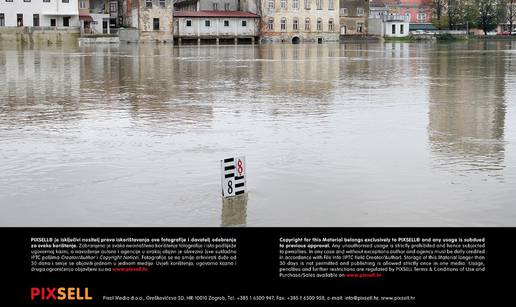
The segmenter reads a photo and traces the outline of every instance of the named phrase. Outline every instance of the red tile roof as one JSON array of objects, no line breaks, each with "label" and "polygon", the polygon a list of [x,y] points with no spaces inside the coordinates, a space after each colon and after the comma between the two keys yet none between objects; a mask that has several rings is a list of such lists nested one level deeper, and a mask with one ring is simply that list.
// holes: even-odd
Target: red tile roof
[{"label": "red tile roof", "polygon": [[91,22],[93,21],[93,18],[89,15],[79,15],[80,20]]},{"label": "red tile roof", "polygon": [[259,16],[255,14],[247,12],[239,11],[174,11],[174,17],[219,17],[236,18],[240,17],[240,18],[244,17],[251,18],[259,18]]}]

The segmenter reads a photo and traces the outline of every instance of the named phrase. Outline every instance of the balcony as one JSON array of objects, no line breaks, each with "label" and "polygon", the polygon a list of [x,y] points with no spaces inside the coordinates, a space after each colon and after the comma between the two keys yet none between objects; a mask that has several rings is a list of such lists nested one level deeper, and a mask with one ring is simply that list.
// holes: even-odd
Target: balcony
[{"label": "balcony", "polygon": [[408,22],[409,20],[409,16],[397,14],[389,14],[385,15],[381,15],[380,18],[382,21],[387,22],[392,22],[396,21],[401,22]]}]

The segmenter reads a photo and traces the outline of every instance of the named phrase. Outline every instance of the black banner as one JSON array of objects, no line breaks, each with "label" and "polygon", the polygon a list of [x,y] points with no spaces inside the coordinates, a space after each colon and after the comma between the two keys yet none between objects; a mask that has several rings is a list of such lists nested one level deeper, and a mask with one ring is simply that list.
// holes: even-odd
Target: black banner
[{"label": "black banner", "polygon": [[319,305],[374,304],[440,304],[486,303],[490,305],[510,301],[515,270],[511,248],[515,237],[515,228],[2,228],[3,299],[5,306],[51,304],[100,305],[104,304],[231,305],[283,304],[288,305],[312,304]]}]

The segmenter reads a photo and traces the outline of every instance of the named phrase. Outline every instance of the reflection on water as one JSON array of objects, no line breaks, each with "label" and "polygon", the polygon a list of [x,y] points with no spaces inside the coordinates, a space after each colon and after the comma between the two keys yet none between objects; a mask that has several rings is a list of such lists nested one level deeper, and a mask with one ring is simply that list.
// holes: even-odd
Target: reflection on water
[{"label": "reflection on water", "polygon": [[459,51],[456,57],[439,57],[442,52],[448,53],[454,50],[454,45],[445,45],[438,48],[439,53],[435,53],[431,68],[430,98],[429,111],[429,135],[431,148],[436,154],[438,166],[446,167],[458,172],[468,171],[488,171],[503,179],[504,157],[504,134],[506,109],[505,94],[506,83],[505,78],[507,66],[506,59],[503,52],[489,52],[504,49],[499,45],[486,50],[484,56],[478,56],[478,47]]},{"label": "reflection on water", "polygon": [[[516,48],[512,42],[467,43],[446,44],[416,43],[231,46],[172,47],[168,45],[91,46],[68,49],[0,49],[0,179],[0,225],[224,226],[237,225],[262,226],[460,226],[515,225],[516,209],[512,204],[516,196],[515,124]],[[244,206],[220,205],[219,159],[244,154],[248,163],[249,202]]]},{"label": "reflection on water", "polygon": [[223,199],[223,202],[221,218],[221,226],[245,226],[247,217],[247,209],[248,193],[242,195]]}]

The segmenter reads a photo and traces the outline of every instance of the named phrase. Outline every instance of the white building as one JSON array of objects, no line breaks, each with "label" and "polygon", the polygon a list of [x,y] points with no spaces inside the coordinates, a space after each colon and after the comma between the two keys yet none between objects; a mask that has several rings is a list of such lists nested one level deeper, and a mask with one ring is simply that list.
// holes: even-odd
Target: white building
[{"label": "white building", "polygon": [[409,34],[409,20],[408,16],[404,15],[392,14],[386,15],[381,15],[376,18],[370,18],[368,21],[369,27],[369,31],[368,31],[370,35],[377,35],[383,37],[407,37]]},{"label": "white building", "polygon": [[178,39],[179,43],[186,40],[196,39],[197,41],[214,39],[217,43],[220,40],[228,40],[236,42],[246,40],[253,42],[259,37],[259,27],[260,17],[254,13],[239,11],[174,11],[174,17],[175,21],[174,36]]},{"label": "white building", "polygon": [[33,27],[79,27],[78,0],[0,0],[0,26],[11,27],[20,27],[24,26]]}]

